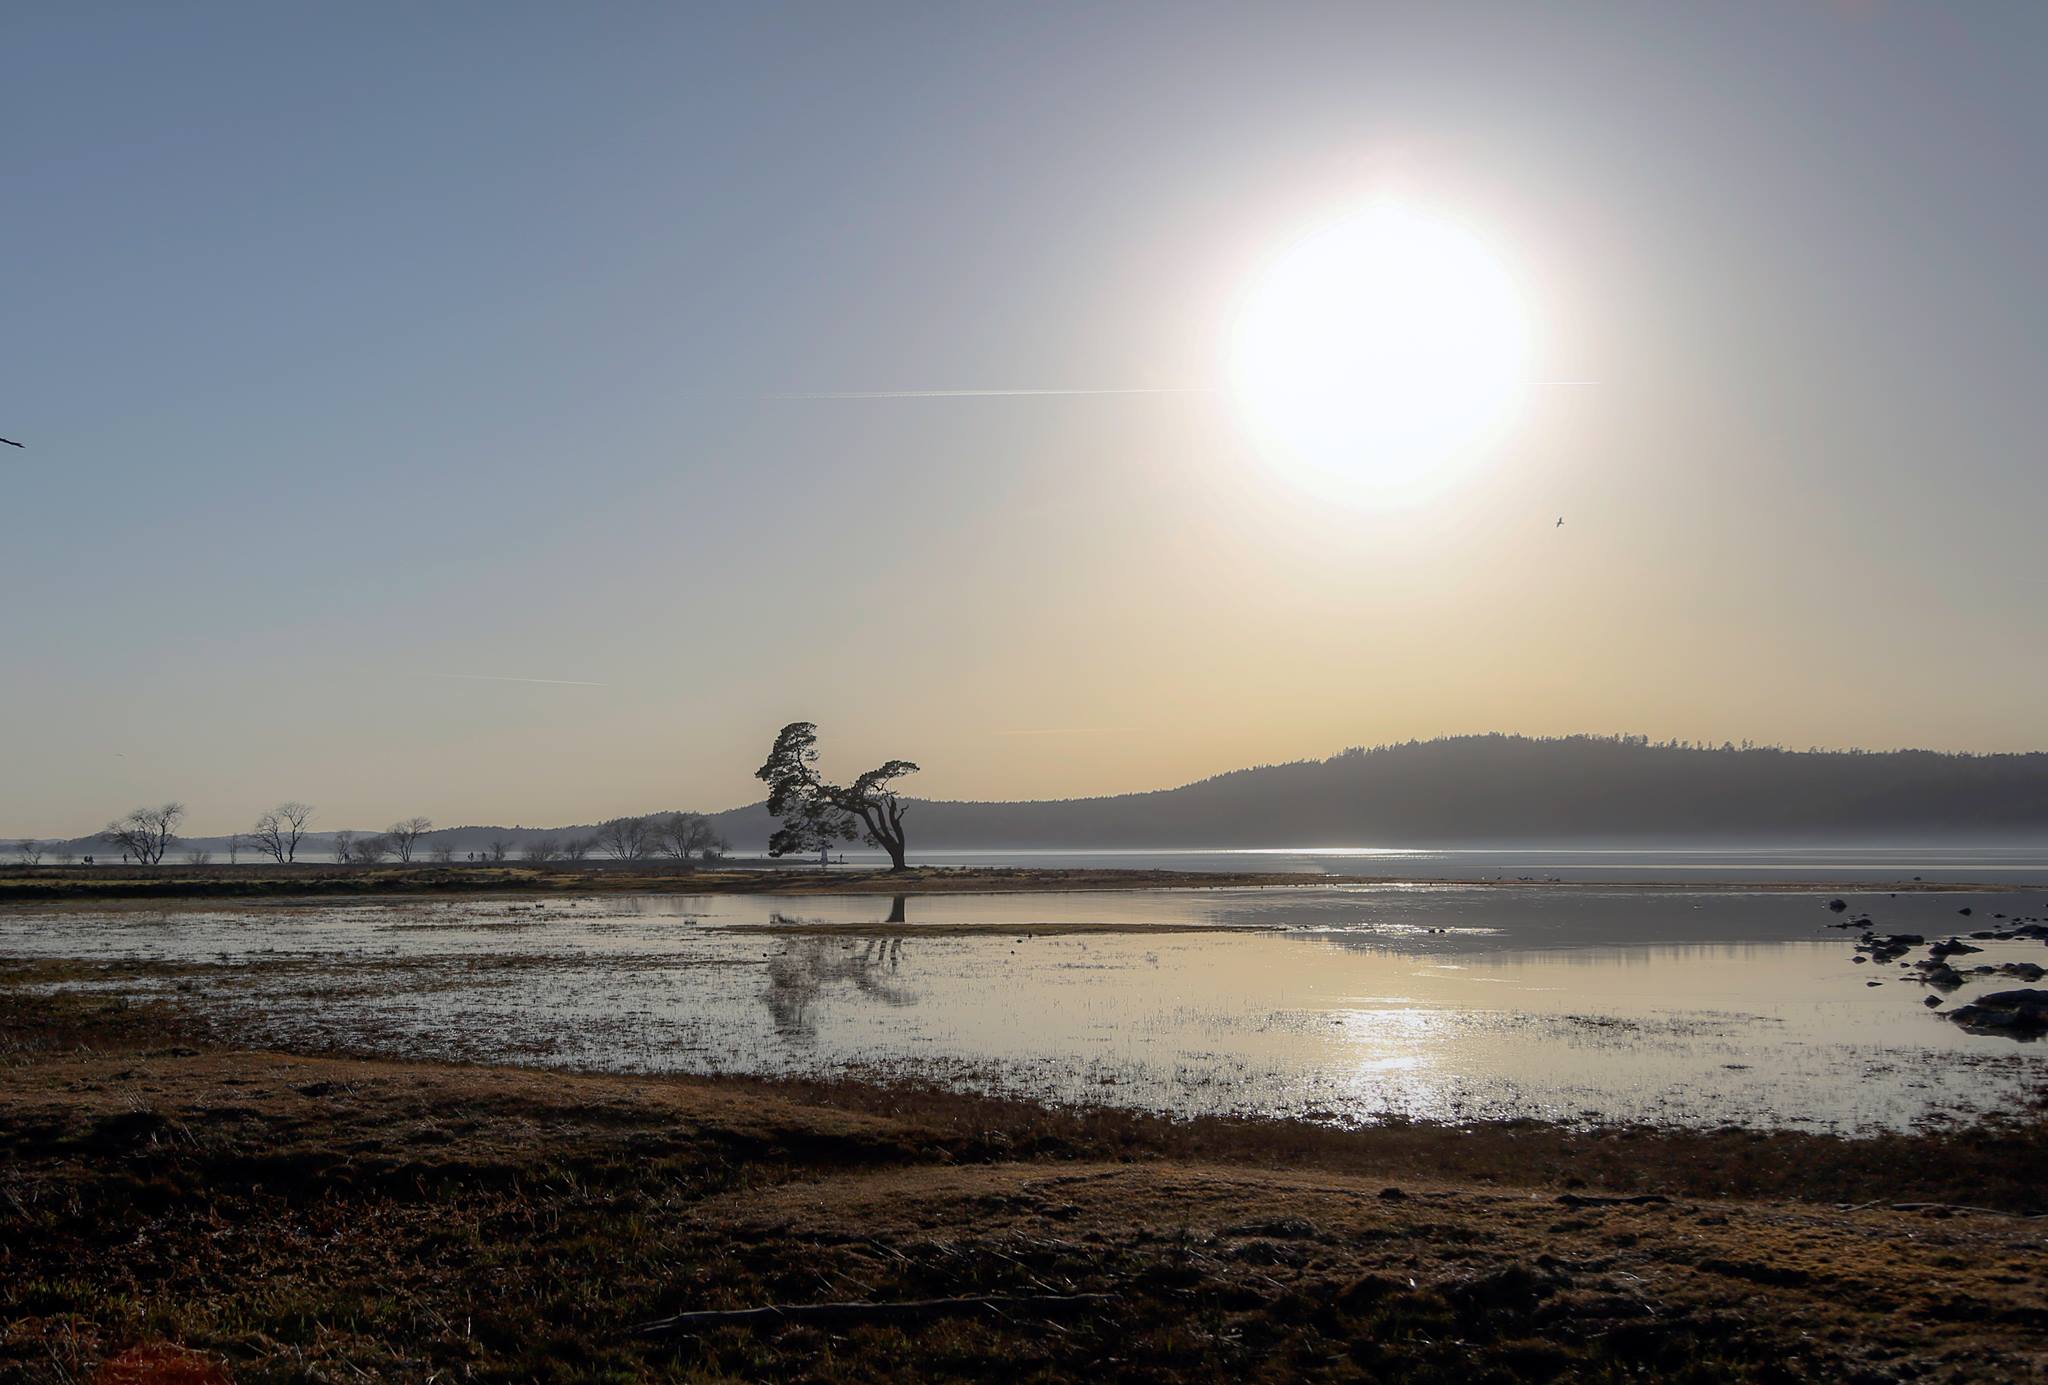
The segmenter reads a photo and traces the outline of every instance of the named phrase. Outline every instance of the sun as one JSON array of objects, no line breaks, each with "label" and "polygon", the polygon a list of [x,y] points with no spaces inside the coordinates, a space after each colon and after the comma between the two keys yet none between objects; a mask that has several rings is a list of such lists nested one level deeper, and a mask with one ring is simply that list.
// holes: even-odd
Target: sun
[{"label": "sun", "polygon": [[1522,391],[1529,331],[1517,286],[1499,260],[1470,231],[1409,206],[1377,202],[1288,246],[1252,283],[1233,325],[1228,366],[1232,392],[1245,423],[1264,448],[1322,487],[1380,499],[1411,500],[1435,489],[1481,452],[1510,419]]}]

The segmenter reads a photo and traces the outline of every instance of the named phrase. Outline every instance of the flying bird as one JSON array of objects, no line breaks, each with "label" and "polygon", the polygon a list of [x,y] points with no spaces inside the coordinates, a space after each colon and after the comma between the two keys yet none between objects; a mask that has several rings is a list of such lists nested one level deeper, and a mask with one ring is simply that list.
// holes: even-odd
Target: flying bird
[{"label": "flying bird", "polygon": [[1557,518],[1554,527],[1562,527],[1565,521],[1563,517],[1561,516]]},{"label": "flying bird", "polygon": [[5,438],[0,438],[0,441],[17,448],[25,448],[24,444]]}]

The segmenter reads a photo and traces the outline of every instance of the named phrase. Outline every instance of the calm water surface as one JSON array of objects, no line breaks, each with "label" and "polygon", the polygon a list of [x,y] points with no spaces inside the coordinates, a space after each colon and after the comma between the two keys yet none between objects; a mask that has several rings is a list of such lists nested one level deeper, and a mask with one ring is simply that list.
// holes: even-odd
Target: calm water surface
[{"label": "calm water surface", "polygon": [[[991,866],[1329,874],[1451,880],[1685,881],[1954,882],[2048,886],[2048,842],[1991,845],[1951,843],[1873,847],[1816,845],[1700,845],[1679,842],[1652,847],[1410,847],[1332,846],[1248,849],[946,850],[911,853],[911,863],[938,866]],[[849,851],[845,858],[850,865],[881,866],[887,859],[877,852]]]},{"label": "calm water surface", "polygon": [[[1964,1033],[1923,1006],[1927,991],[1899,967],[1853,963],[1852,933],[1828,929],[1827,894],[1434,886],[909,897],[896,921],[890,898],[728,896],[124,910],[0,915],[0,954],[179,961],[198,968],[175,981],[235,1039],[622,1070],[885,1076],[1058,1101],[1118,1104],[1184,1113],[1247,1112],[1351,1123],[1398,1116],[1456,1120],[1519,1117],[1866,1130],[2010,1109],[2048,1084],[2048,1047]],[[2048,893],[1874,894],[1846,896],[1883,930],[1943,935],[1999,926],[1998,916],[2048,918]],[[2048,946],[1997,941],[1958,963],[2048,962]],[[1947,1002],[2022,983],[2005,978],[1971,984]]]}]

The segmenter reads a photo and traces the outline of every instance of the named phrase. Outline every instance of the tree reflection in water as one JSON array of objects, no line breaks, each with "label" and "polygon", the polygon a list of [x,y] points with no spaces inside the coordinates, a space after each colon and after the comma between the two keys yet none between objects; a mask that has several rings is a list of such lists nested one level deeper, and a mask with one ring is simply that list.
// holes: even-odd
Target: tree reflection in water
[{"label": "tree reflection in water", "polygon": [[[780,953],[767,962],[768,985],[763,997],[780,1035],[806,1041],[816,1041],[815,1006],[829,988],[845,984],[864,997],[898,1008],[916,1004],[917,994],[890,979],[899,971],[902,941],[900,936],[853,939],[842,937],[799,937],[786,940]],[[887,923],[905,923],[905,897],[896,896]],[[771,926],[800,927],[807,921],[776,913],[771,916]]]}]

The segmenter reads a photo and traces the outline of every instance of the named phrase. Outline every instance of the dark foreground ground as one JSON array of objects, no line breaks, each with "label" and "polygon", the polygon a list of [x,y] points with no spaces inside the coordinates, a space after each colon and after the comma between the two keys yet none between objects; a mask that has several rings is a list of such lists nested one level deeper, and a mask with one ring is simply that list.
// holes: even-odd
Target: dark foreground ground
[{"label": "dark foreground ground", "polygon": [[[2048,1124],[2031,1116],[1999,1128],[1861,1141],[1791,1134],[1574,1132],[1551,1127],[1398,1127],[1353,1133],[1228,1121],[1182,1123],[860,1087],[590,1076],[224,1050],[189,1039],[177,1012],[23,991],[65,970],[0,968],[0,1378],[41,1380],[1018,1379],[1788,1380],[2041,1379],[2048,1366]],[[863,1304],[822,1317],[640,1330],[681,1312],[832,1303]]]}]

